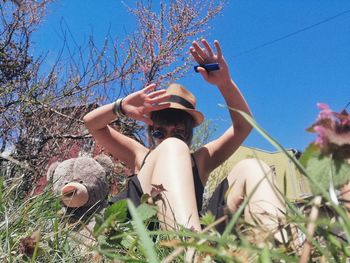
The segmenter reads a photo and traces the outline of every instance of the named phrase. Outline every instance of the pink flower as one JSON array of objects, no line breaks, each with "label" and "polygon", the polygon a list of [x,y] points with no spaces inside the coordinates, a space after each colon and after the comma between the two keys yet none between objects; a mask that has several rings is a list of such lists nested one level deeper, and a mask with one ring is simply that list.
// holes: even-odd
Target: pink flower
[{"label": "pink flower", "polygon": [[326,137],[326,133],[324,128],[322,126],[318,125],[317,125],[313,127],[313,131],[319,134],[318,135],[318,136],[315,141],[316,144],[322,147],[327,143]]},{"label": "pink flower", "polygon": [[327,129],[325,129],[325,137],[328,138],[329,142],[337,145],[340,146],[348,144],[350,145],[350,132],[346,133],[339,133],[335,131]]},{"label": "pink flower", "polygon": [[147,64],[145,65],[140,65],[140,68],[143,73],[147,74],[149,72],[150,68]]},{"label": "pink flower", "polygon": [[312,125],[309,131],[317,133],[318,136],[315,141],[315,144],[319,145],[321,149],[324,153],[331,153],[345,146],[347,149],[350,145],[350,115],[344,110],[340,113],[335,112],[331,110],[327,104],[322,103],[318,103],[318,106],[321,110],[316,120],[315,124]]},{"label": "pink flower", "polygon": [[321,110],[318,117],[318,121],[320,119],[328,118],[331,118],[333,113],[327,104],[323,103],[317,103],[318,108]]}]

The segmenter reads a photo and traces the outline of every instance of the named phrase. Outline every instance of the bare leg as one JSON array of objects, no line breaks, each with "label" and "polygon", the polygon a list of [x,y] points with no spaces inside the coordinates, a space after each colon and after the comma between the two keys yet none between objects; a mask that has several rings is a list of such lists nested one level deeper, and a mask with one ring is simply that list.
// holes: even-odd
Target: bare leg
[{"label": "bare leg", "polygon": [[193,228],[196,230],[201,230],[195,195],[195,194],[190,153],[188,146],[181,140],[174,138],[169,138],[165,140],[153,150],[147,159],[145,164],[138,175],[144,193],[150,193],[152,188],[151,184],[162,184],[167,191],[163,193],[166,197],[166,207],[163,206],[164,204],[160,202],[158,204],[160,211],[164,211],[166,225],[172,226],[174,217],[175,217],[176,222],[189,228]]},{"label": "bare leg", "polygon": [[[230,190],[227,199],[228,208],[233,212],[236,210],[244,196],[250,196],[250,199],[245,209],[244,213],[245,221],[252,225],[258,225],[257,229],[253,229],[255,233],[260,235],[262,230],[268,232],[275,232],[277,229],[279,220],[285,218],[285,213],[286,209],[282,198],[278,192],[277,187],[273,184],[272,172],[269,166],[260,160],[254,159],[247,159],[238,163],[232,170],[227,178],[230,186]],[[277,234],[276,238],[281,241],[282,237]]]}]

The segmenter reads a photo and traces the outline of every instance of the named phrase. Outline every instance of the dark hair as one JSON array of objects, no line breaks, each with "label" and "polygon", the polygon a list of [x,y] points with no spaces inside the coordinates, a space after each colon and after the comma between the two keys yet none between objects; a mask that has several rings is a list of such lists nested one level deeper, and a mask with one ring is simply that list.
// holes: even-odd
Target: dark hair
[{"label": "dark hair", "polygon": [[[158,125],[165,125],[163,126],[173,125],[184,124],[185,128],[186,136],[185,141],[188,146],[190,146],[192,140],[193,134],[193,130],[195,123],[194,119],[193,118],[190,114],[185,111],[178,109],[170,108],[162,110],[151,112],[151,118],[153,122],[154,123]],[[155,145],[152,135],[153,130],[153,126],[148,126],[148,133],[149,143],[151,147],[154,147]]]}]

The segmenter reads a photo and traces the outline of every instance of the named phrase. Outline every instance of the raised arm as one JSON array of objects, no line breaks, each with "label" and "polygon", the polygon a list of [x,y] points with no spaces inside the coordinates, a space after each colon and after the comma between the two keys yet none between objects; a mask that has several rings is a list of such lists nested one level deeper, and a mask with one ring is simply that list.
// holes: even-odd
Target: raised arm
[{"label": "raised arm", "polygon": [[[219,42],[216,40],[214,43],[216,50],[216,55],[206,40],[202,39],[201,44],[193,42],[190,52],[198,64],[218,63],[220,68],[219,70],[207,72],[203,67],[199,67],[198,70],[204,79],[209,83],[217,86],[225,100],[228,107],[242,111],[243,111],[251,115],[249,107],[240,91],[235,83],[231,78],[228,66],[224,58]],[[251,131],[251,125],[238,113],[229,109],[230,116],[233,124],[221,137],[207,144],[196,153],[198,161],[202,164],[203,173],[208,176],[210,172],[225,161],[241,144]]]},{"label": "raised arm", "polygon": [[[114,111],[115,103],[111,103],[93,110],[84,117],[84,121],[89,131],[97,141],[101,145],[116,158],[126,163],[126,164],[131,170],[139,169],[142,161],[148,149],[135,140],[124,135],[112,128],[109,124],[118,117]],[[143,89],[129,95],[123,99],[121,105],[124,115],[137,120],[145,122],[147,124],[152,124],[149,114],[152,111],[163,109],[168,107],[170,103],[157,104],[162,102],[169,97],[165,94],[166,90],[161,90],[155,91],[156,85],[152,84]]]}]

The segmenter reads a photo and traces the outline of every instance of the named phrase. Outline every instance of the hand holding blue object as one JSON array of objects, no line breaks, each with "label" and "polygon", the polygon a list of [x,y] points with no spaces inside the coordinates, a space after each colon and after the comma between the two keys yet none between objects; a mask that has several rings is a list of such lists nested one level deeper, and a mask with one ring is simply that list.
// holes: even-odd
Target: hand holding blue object
[{"label": "hand holding blue object", "polygon": [[198,67],[203,67],[207,72],[216,71],[214,70],[219,70],[220,68],[218,63],[208,63],[210,64],[205,64],[194,66],[195,73],[196,71],[198,74],[199,70],[198,72]]}]

